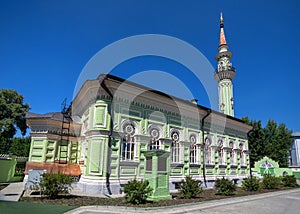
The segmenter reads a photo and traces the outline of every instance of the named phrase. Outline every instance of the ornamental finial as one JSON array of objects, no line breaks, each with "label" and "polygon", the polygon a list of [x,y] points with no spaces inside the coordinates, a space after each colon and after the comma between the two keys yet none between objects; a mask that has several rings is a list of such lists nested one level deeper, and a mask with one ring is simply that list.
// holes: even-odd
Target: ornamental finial
[{"label": "ornamental finial", "polygon": [[223,19],[222,12],[220,14],[220,23],[223,23]]}]

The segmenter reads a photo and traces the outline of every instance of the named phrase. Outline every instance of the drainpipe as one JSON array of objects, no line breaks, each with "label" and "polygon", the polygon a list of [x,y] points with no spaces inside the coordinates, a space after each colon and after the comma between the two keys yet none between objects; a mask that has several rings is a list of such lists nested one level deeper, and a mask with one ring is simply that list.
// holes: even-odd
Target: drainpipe
[{"label": "drainpipe", "polygon": [[105,84],[105,80],[108,78],[106,76],[101,83],[101,86],[107,93],[111,98],[111,102],[110,117],[110,124],[108,138],[108,147],[107,154],[106,177],[106,187],[109,194],[109,195],[113,195],[112,194],[110,187],[110,172],[111,154],[112,137],[113,131],[113,115],[114,117],[113,110],[113,95],[110,91]]},{"label": "drainpipe", "polygon": [[251,163],[251,158],[250,160],[251,155],[249,154],[251,154],[250,143],[249,139],[250,133],[255,131],[255,130],[254,126],[247,134],[248,142],[249,157],[249,165],[250,169],[249,167],[250,174],[250,178],[252,178],[252,174]]},{"label": "drainpipe", "polygon": [[205,146],[204,131],[204,121],[211,113],[211,109],[209,109],[208,108],[207,113],[201,120],[201,128],[202,134],[203,150],[203,176],[205,187],[207,187],[207,184],[205,172],[205,153],[204,149],[205,151]]}]

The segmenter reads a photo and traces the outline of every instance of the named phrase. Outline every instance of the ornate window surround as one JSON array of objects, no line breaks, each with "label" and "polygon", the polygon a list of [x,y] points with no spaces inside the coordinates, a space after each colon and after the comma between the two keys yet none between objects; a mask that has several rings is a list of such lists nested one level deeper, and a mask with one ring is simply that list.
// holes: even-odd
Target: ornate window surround
[{"label": "ornate window surround", "polygon": [[197,139],[197,135],[195,133],[191,133],[189,137],[190,147],[190,164],[197,164],[199,165],[201,163],[200,158],[200,145],[198,140]]},{"label": "ornate window surround", "polygon": [[182,146],[180,142],[180,134],[181,134],[179,130],[175,129],[171,129],[170,134],[171,140],[172,138],[171,153],[171,162],[174,163],[182,163]]},{"label": "ornate window surround", "polygon": [[162,135],[162,132],[160,127],[154,125],[150,125],[148,131],[149,131],[149,135],[151,139],[150,140],[149,144],[150,144],[149,146],[150,150],[155,149],[162,149],[162,145],[161,144],[160,139]]},{"label": "ornate window surround", "polygon": [[122,122],[121,129],[124,135],[121,140],[120,149],[120,160],[123,161],[138,161],[138,151],[136,139],[137,129],[137,124],[135,121],[128,119],[127,119]]},{"label": "ornate window surround", "polygon": [[208,165],[214,165],[214,152],[212,147],[212,143],[213,144],[211,135],[206,135],[208,136],[205,136],[204,144],[204,148],[205,162]]}]

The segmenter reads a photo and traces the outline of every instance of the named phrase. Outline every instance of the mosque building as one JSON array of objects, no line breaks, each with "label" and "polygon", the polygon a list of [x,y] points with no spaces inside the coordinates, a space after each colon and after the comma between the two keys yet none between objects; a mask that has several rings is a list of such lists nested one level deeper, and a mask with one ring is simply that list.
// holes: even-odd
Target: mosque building
[{"label": "mosque building", "polygon": [[211,186],[217,178],[225,177],[239,183],[244,178],[248,176],[250,171],[249,160],[249,148],[247,134],[253,128],[234,116],[234,104],[232,80],[235,76],[236,72],[230,61],[232,56],[225,38],[223,17],[220,17],[220,41],[216,58],[218,65],[213,78],[218,82],[219,111],[215,111],[194,102],[184,100],[123,79],[109,74],[102,74],[96,79],[85,82],[74,99],[70,108],[65,109],[61,112],[42,114],[27,113],[27,123],[31,130],[31,146],[29,159],[26,168],[26,173],[33,169],[42,169],[55,172],[59,171],[78,177],[78,187],[94,193],[110,193],[117,194],[130,179],[145,179],[147,173],[153,169],[154,163],[149,158],[148,153],[165,152],[167,157],[158,157],[157,171],[163,172],[169,177],[165,181],[158,176],[158,182],[166,184],[170,190],[176,190],[180,181],[187,175],[202,181],[207,186]]}]

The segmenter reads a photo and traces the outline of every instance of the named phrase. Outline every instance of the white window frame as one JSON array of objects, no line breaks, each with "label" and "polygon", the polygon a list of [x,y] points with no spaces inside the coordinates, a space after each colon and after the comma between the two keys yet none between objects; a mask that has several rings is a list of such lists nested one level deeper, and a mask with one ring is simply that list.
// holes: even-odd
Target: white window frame
[{"label": "white window frame", "polygon": [[121,161],[133,161],[135,160],[136,148],[135,138],[134,137],[130,137],[130,139],[128,142],[128,135],[126,135],[125,138],[122,138],[121,147],[121,157],[120,155]]},{"label": "white window frame", "polygon": [[196,143],[192,143],[194,144],[191,144],[190,151],[190,163],[193,164],[200,164],[200,145]]},{"label": "white window frame", "polygon": [[135,135],[136,133],[136,123],[130,120],[126,120],[123,124],[123,128],[124,135],[122,139],[121,138],[120,153],[120,160],[123,161],[138,161],[138,148]]},{"label": "white window frame", "polygon": [[218,156],[219,160],[217,161],[219,161],[219,165],[226,165],[226,154],[223,147],[222,147],[220,148],[219,148],[218,152]]},{"label": "white window frame", "polygon": [[205,157],[205,163],[208,164],[214,164],[214,160],[213,162],[214,157],[213,154],[214,156],[213,148],[210,146],[205,146],[204,151],[205,149],[204,153]]},{"label": "white window frame", "polygon": [[151,139],[150,144],[150,150],[158,150],[163,148],[161,148],[161,144],[160,140]]},{"label": "white window frame", "polygon": [[212,140],[210,136],[211,135],[209,135],[205,137],[205,139],[204,152],[203,150],[204,154],[205,164],[212,165],[214,164],[214,151],[212,147]]},{"label": "white window frame", "polygon": [[172,155],[171,157],[172,163],[181,163],[181,144],[178,142],[173,142],[172,145]]}]

